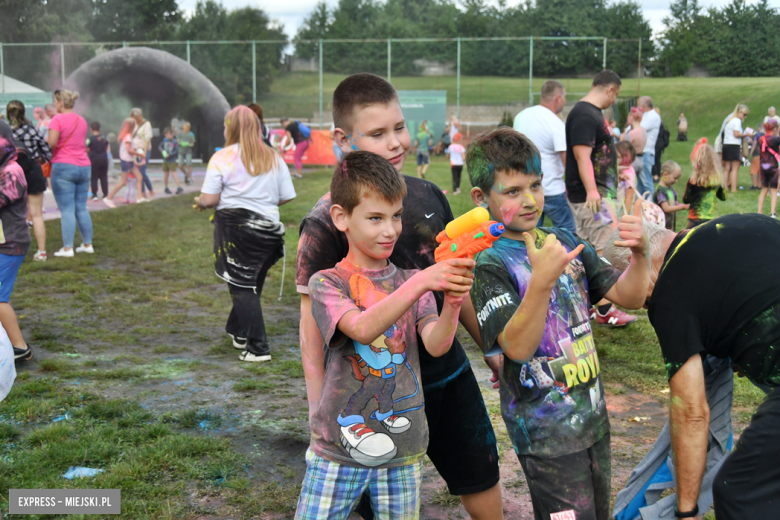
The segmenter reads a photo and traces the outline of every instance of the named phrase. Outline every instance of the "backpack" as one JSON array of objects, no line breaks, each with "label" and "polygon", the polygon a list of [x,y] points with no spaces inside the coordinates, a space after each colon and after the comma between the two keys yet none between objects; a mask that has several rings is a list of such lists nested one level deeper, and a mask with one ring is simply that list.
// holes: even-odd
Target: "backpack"
[{"label": "backpack", "polygon": [[311,128],[309,127],[305,124],[299,121],[296,121],[297,125],[298,123],[299,130],[302,135],[305,139],[309,139],[311,136]]}]

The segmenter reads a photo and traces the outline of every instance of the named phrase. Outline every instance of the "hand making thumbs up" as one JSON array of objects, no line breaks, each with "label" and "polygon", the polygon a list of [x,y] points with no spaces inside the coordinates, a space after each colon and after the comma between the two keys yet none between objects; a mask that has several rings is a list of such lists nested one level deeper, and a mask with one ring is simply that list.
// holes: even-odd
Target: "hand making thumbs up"
[{"label": "hand making thumbs up", "polygon": [[648,247],[648,243],[644,228],[642,217],[642,204],[643,200],[640,198],[634,204],[632,214],[624,214],[621,218],[618,224],[619,235],[621,240],[615,241],[615,245],[621,247],[629,247],[634,255],[643,256],[647,253]]},{"label": "hand making thumbs up", "polygon": [[585,246],[581,244],[569,253],[553,233],[546,237],[543,246],[538,250],[534,239],[531,234],[524,232],[523,238],[527,248],[529,260],[532,270],[533,276],[545,283],[552,286],[561,275],[568,264],[577,257]]}]

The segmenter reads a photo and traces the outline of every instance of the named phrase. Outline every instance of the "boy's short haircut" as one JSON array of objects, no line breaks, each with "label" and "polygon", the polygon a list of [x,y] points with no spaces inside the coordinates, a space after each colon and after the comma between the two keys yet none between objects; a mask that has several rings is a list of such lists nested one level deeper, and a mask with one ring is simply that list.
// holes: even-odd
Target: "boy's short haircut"
[{"label": "boy's short haircut", "polygon": [[407,191],[405,182],[402,176],[389,161],[374,153],[363,151],[357,151],[347,154],[336,168],[330,185],[331,203],[342,207],[349,216],[368,191],[373,190],[382,198],[389,202],[394,203],[404,198]]},{"label": "boy's short haircut", "polygon": [[163,131],[163,134],[173,134],[173,131],[171,127],[165,127]]},{"label": "boy's short haircut", "polygon": [[100,123],[96,121],[93,121],[90,125],[91,130],[96,131],[100,131],[101,127]]},{"label": "boy's short haircut", "polygon": [[365,107],[376,104],[386,105],[394,101],[398,101],[398,94],[391,84],[379,76],[367,73],[358,73],[347,77],[340,83],[334,92],[332,102],[332,109],[334,125],[348,133],[353,130],[353,120],[356,110]]},{"label": "boy's short haircut", "polygon": [[592,87],[608,87],[611,85],[618,86],[618,87],[622,85],[622,82],[618,74],[613,71],[608,69],[604,69],[596,74],[593,80]]},{"label": "boy's short haircut", "polygon": [[530,175],[542,175],[540,155],[535,145],[525,136],[510,127],[500,127],[492,131],[479,134],[468,148],[465,161],[472,186],[480,188],[484,193],[489,193],[495,182],[495,171],[516,171]]},{"label": "boy's short haircut", "polygon": [[663,175],[667,173],[673,173],[674,171],[681,170],[680,165],[676,162],[672,160],[667,160],[662,164],[661,169],[661,174]]},{"label": "boy's short haircut", "polygon": [[184,121],[182,124],[182,128],[186,126],[192,127],[191,126],[191,125],[189,121]]},{"label": "boy's short haircut", "polygon": [[631,142],[626,140],[627,141],[620,141],[615,144],[615,148],[618,154],[622,154],[624,152],[628,152],[630,156],[632,164],[636,159],[636,150],[634,146]]}]

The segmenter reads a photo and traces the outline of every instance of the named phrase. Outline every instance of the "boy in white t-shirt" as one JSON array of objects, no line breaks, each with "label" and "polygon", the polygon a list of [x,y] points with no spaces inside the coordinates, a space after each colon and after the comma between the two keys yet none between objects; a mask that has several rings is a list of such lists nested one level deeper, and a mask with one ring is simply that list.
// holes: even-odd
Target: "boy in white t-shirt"
[{"label": "boy in white t-shirt", "polygon": [[447,153],[450,159],[452,177],[453,181],[453,194],[457,195],[461,193],[460,187],[461,176],[463,168],[465,148],[460,143],[463,135],[459,132],[453,135],[452,139],[452,143],[449,147]]}]

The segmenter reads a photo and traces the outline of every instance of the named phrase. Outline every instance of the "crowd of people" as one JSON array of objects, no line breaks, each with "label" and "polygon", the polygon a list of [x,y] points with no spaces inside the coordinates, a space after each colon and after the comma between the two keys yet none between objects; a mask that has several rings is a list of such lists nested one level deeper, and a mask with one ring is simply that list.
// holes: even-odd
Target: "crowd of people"
[{"label": "crowd of people", "polygon": [[[456,336],[459,322],[482,350],[500,394],[502,415],[530,490],[535,518],[609,519],[611,492],[611,446],[609,418],[592,326],[624,327],[638,318],[617,308],[647,308],[666,364],[671,396],[670,433],[677,487],[674,517],[697,518],[712,492],[717,519],[771,518],[780,483],[775,467],[780,445],[771,441],[780,421],[780,354],[772,345],[780,335],[780,266],[755,269],[753,263],[780,246],[780,227],[772,218],[751,214],[714,218],[715,202],[736,186],[733,140],[754,135],[740,125],[749,111],[740,104],[723,123],[721,155],[702,137],[691,150],[692,173],[680,205],[674,187],[682,168],[672,160],[662,163],[657,186],[652,175],[662,120],[651,98],[641,97],[619,136],[602,112],[614,104],[623,82],[615,72],[604,69],[594,77],[591,88],[562,121],[567,91],[554,79],[543,84],[541,104],[518,113],[513,126],[482,133],[465,148],[455,119],[447,128],[454,193],[459,193],[461,171],[468,170],[473,204],[495,220],[501,237],[477,256],[435,261],[436,237],[451,233],[452,211],[442,190],[423,177],[433,140],[424,122],[412,139],[395,88],[371,73],[347,76],[334,91],[332,135],[340,157],[329,188],[300,223],[295,284],[301,296],[300,347],[308,397],[311,438],[296,519],[345,519],[355,510],[365,519],[419,517],[423,458],[426,454],[473,519],[502,519],[503,513],[496,436],[470,362]],[[269,362],[272,358],[260,300],[267,272],[285,253],[280,207],[297,196],[291,178],[300,176],[310,130],[297,121],[282,120],[287,138],[296,143],[294,174],[270,144],[261,106],[236,106],[224,118],[225,145],[211,157],[196,208],[214,208],[215,273],[227,283],[233,304],[225,327],[243,362]],[[62,212],[63,248],[54,255],[72,257],[76,226],[84,242],[74,252],[92,253],[92,225],[85,205],[95,166],[89,155],[107,155],[106,140],[94,122],[87,147],[88,123],[72,111],[79,94],[59,89],[42,139],[15,106],[14,129],[0,125],[0,320],[21,360],[31,357],[8,301],[18,269],[31,242],[27,223],[30,184],[46,188],[34,164],[50,161],[52,189]],[[739,440],[737,453],[720,460],[715,480],[703,481],[709,442],[708,363],[709,358],[723,359],[769,395]],[[140,198],[145,188],[154,197],[146,172],[152,127],[135,108],[119,133],[122,180],[104,199],[107,203],[134,177]],[[771,110],[754,147],[759,150],[760,181],[771,191],[773,214],[777,195],[778,122]],[[166,128],[161,149],[166,174],[175,173],[195,136]],[[411,149],[416,147],[418,177],[400,175]],[[676,233],[676,212],[689,209],[687,230]],[[554,227],[542,227],[546,215]]]}]

